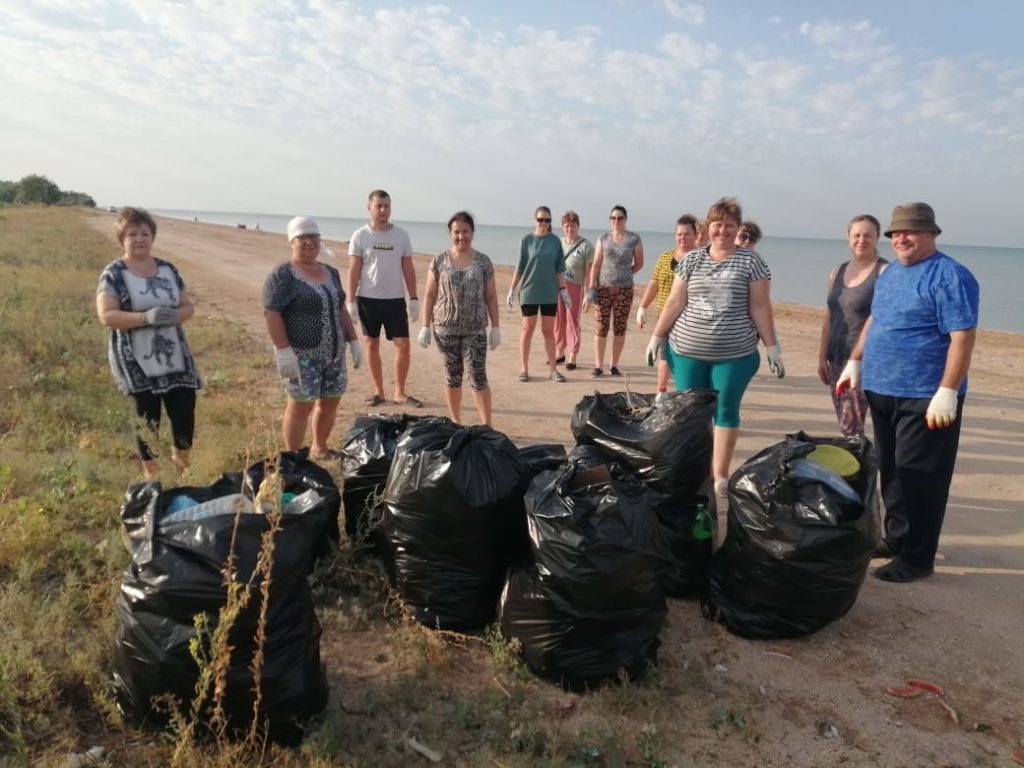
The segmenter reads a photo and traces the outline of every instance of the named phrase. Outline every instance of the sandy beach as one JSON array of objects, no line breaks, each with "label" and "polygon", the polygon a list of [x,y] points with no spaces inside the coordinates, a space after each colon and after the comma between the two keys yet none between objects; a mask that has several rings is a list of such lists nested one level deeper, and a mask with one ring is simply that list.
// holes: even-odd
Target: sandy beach
[{"label": "sandy beach", "polygon": [[[765,729],[757,744],[746,745],[758,765],[1010,765],[1009,752],[1024,739],[1024,403],[1019,383],[1024,373],[1024,336],[981,330],[973,360],[959,456],[934,578],[907,585],[886,584],[868,577],[855,606],[844,619],[810,637],[777,645],[727,637],[729,661],[723,675],[751,692]],[[543,344],[538,330],[533,342],[530,383],[517,382],[520,314],[501,303],[502,346],[488,357],[488,374],[493,394],[494,426],[520,445],[542,442],[572,443],[568,417],[577,400],[595,391],[654,391],[654,370],[643,363],[648,332],[638,332],[631,321],[621,368],[626,378],[591,378],[594,315],[584,315],[580,366],[563,385],[547,380]],[[259,299],[263,279],[274,265],[288,258],[285,236],[160,217],[155,253],[176,263],[197,303],[196,323],[211,315],[236,321],[267,345],[267,377],[275,377]],[[822,309],[776,303],[775,318],[785,354],[787,376],[780,382],[763,366],[749,388],[742,409],[743,426],[733,470],[747,457],[801,429],[816,436],[838,434],[831,402],[815,371]],[[669,624],[663,635],[662,658],[666,667],[719,641],[694,604],[671,600]],[[438,350],[414,345],[408,391],[424,401],[426,414],[445,415]],[[934,702],[893,699],[884,689],[916,676],[944,686],[947,703],[959,713],[959,725],[951,722]],[[332,445],[337,445],[353,417],[367,411],[362,401],[371,391],[367,369],[351,371]],[[110,238],[114,258],[113,216],[96,214],[90,221]],[[392,390],[392,346],[383,344],[386,393]],[[344,272],[349,266],[344,242],[327,242],[339,257],[332,263]],[[498,267],[498,297],[506,294],[512,269]],[[429,257],[421,254],[415,261],[422,296]],[[467,423],[476,423],[468,390],[462,415]],[[721,765],[728,765],[743,753],[723,751]],[[839,736],[832,738],[821,723],[833,724]]]}]

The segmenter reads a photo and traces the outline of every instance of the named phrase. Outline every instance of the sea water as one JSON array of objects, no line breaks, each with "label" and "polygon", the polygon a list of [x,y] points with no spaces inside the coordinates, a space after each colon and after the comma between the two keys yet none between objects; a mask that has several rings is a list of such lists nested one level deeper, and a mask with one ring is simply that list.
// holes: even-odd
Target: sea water
[{"label": "sea water", "polygon": [[[756,247],[767,262],[772,274],[771,296],[774,301],[821,307],[825,304],[827,278],[833,268],[851,257],[846,239],[785,238],[765,236]],[[1024,334],[1024,316],[1019,295],[1024,282],[1024,249],[947,244],[940,239],[939,248],[971,270],[981,286],[981,328]],[[283,234],[291,215],[151,209],[154,214],[183,219],[248,228]],[[489,256],[495,264],[516,265],[521,238],[532,229],[524,226],[486,225],[477,223],[473,246]],[[445,250],[450,244],[446,223],[393,220],[409,233],[415,252],[435,254]],[[644,243],[645,265],[637,277],[638,284],[647,281],[660,254],[675,247],[673,232],[637,231]],[[354,230],[366,223],[366,218],[316,217],[325,239],[347,241]],[[603,230],[584,228],[580,234],[594,242]],[[884,258],[895,259],[884,237],[878,249]],[[555,220],[552,231],[560,236],[560,227]]]}]

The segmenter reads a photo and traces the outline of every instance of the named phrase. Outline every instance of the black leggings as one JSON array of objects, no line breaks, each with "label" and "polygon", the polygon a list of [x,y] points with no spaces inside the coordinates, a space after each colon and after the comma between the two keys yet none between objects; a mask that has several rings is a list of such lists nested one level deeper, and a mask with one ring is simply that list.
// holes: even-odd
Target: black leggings
[{"label": "black leggings", "polygon": [[[130,395],[135,405],[135,415],[144,420],[149,430],[155,434],[159,428],[161,417],[161,402],[166,411],[171,425],[172,440],[175,448],[181,450],[187,450],[191,448],[194,437],[196,390],[186,387],[178,387],[161,394],[154,394],[150,392],[141,392]],[[135,433],[136,447],[139,457],[144,461],[151,461],[156,458],[137,427]]]}]

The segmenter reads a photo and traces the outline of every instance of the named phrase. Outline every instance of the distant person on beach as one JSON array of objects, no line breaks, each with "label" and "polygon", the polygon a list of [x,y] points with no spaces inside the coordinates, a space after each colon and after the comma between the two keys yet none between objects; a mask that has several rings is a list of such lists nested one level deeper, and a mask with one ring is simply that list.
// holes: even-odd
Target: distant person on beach
[{"label": "distant person on beach", "polygon": [[734,198],[722,198],[712,205],[707,214],[710,245],[690,252],[677,269],[671,292],[655,327],[647,351],[648,364],[652,365],[664,354],[677,389],[713,389],[718,391],[712,466],[715,492],[720,508],[727,504],[727,487],[731,463],[739,433],[741,400],[760,363],[757,340],[763,339],[766,345],[769,370],[780,378],[784,376],[782,354],[775,335],[770,294],[770,272],[764,260],[754,251],[736,246],[736,237],[742,222],[741,207]]},{"label": "distant person on beach", "polygon": [[275,352],[276,363],[288,397],[282,424],[282,432],[286,450],[293,451],[303,447],[311,419],[313,438],[309,454],[312,460],[335,458],[338,454],[328,448],[328,439],[335,423],[340,400],[347,387],[345,348],[349,346],[353,368],[360,368],[362,353],[353,321],[345,305],[346,297],[338,270],[318,261],[322,246],[318,223],[310,217],[294,217],[286,226],[291,253],[289,261],[276,266],[265,280],[263,287],[264,318]]},{"label": "distant person on beach", "polygon": [[845,436],[863,435],[868,406],[867,399],[862,389],[845,388],[841,393],[836,391],[836,385],[869,315],[877,278],[889,262],[880,256],[877,247],[881,232],[880,222],[873,216],[865,214],[854,217],[848,225],[848,241],[852,258],[832,270],[827,280],[825,317],[821,328],[818,361],[818,375],[822,382],[829,387],[840,430]]},{"label": "distant person on beach", "polygon": [[583,291],[590,278],[590,269],[594,262],[594,245],[586,238],[580,235],[580,215],[574,211],[566,211],[562,216],[562,231],[565,235],[562,239],[562,253],[565,257],[565,286],[569,293],[570,305],[558,301],[555,313],[555,350],[558,355],[555,363],[564,363],[567,371],[576,371],[576,358],[580,352],[580,312],[583,308]]},{"label": "distant person on beach", "polygon": [[548,377],[551,381],[565,382],[565,376],[558,371],[554,329],[557,302],[561,301],[570,310],[572,303],[565,279],[566,262],[559,238],[551,233],[551,210],[543,205],[535,210],[533,232],[522,239],[519,258],[507,297],[507,306],[511,308],[518,292],[522,317],[520,340],[521,370],[517,378],[521,382],[529,382],[529,358],[532,339],[539,315],[541,319],[541,330],[547,355]]},{"label": "distant person on beach", "polygon": [[462,387],[466,364],[469,368],[470,386],[481,423],[491,425],[491,396],[486,373],[487,346],[495,350],[501,343],[500,324],[494,268],[488,256],[471,247],[475,231],[475,221],[467,211],[459,211],[450,218],[448,224],[452,246],[433,259],[427,277],[418,342],[422,348],[428,347],[432,336],[443,356],[445,379],[445,398],[451,420],[461,424]]},{"label": "distant person on beach", "polygon": [[[405,391],[410,364],[409,320],[417,320],[420,314],[411,242],[406,230],[390,223],[391,198],[385,190],[376,189],[369,194],[367,205],[371,220],[352,234],[349,243],[350,265],[348,275],[349,297],[348,311],[358,321],[367,340],[367,355],[375,392],[364,401],[370,407],[381,406],[385,401],[380,343],[381,328],[395,346],[395,375],[394,404],[420,409],[422,402]],[[406,292],[410,300],[406,305]]]},{"label": "distant person on beach", "polygon": [[[196,391],[201,387],[201,381],[182,326],[194,313],[194,306],[186,290],[185,284],[174,265],[151,254],[158,226],[152,216],[141,208],[125,207],[120,210],[115,226],[116,237],[123,248],[123,255],[106,266],[100,276],[96,297],[97,316],[108,329],[108,357],[112,373],[120,391],[132,399],[136,416],[144,421],[150,433],[156,435],[161,419],[161,409],[165,410],[171,425],[172,446],[170,460],[180,474],[188,469],[195,428]],[[154,480],[159,470],[157,455],[136,426],[136,445],[145,480]]]},{"label": "distant person on beach", "polygon": [[762,232],[760,227],[754,221],[744,221],[741,225],[736,237],[736,246],[746,248],[753,250],[762,237]]},{"label": "distant person on beach", "polygon": [[958,449],[967,378],[976,337],[980,297],[979,284],[968,269],[936,249],[936,239],[940,232],[932,207],[919,201],[896,206],[886,233],[897,258],[877,277],[870,315],[837,383],[837,390],[862,387],[867,397],[873,424],[885,511],[884,536],[876,554],[894,558],[874,571],[875,578],[902,584],[932,575]]},{"label": "distant person on beach", "polygon": [[614,376],[620,376],[619,364],[633,301],[633,275],[643,269],[644,257],[643,243],[639,235],[626,229],[627,214],[625,207],[618,205],[611,210],[609,218],[611,225],[610,231],[601,235],[596,245],[594,261],[584,306],[595,305],[597,309],[597,321],[595,335],[595,365],[591,373],[592,378],[603,375],[604,360],[609,330],[613,333],[610,374]]},{"label": "distant person on beach", "polygon": [[704,248],[709,242],[707,223],[704,219],[698,219],[696,227],[697,231],[695,248]]},{"label": "distant person on beach", "polygon": [[[665,252],[659,257],[649,282],[641,299],[636,316],[637,327],[643,331],[647,322],[647,309],[652,303],[656,303],[657,311],[660,317],[671,291],[676,271],[688,252],[696,248],[698,218],[688,213],[679,217],[675,230],[676,247]],[[670,375],[667,363],[662,355],[657,362],[657,382],[659,394],[667,385]]]}]

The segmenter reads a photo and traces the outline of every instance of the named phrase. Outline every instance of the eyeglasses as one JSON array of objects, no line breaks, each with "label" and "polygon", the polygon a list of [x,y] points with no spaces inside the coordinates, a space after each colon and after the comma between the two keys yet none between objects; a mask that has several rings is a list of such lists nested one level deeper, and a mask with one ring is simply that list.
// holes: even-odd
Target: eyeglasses
[{"label": "eyeglasses", "polygon": [[552,220],[551,218],[539,218],[539,217],[535,220],[539,223],[545,223],[550,224]]},{"label": "eyeglasses", "polygon": [[296,236],[296,239],[303,241],[318,241],[322,238],[319,234],[305,234]]}]

